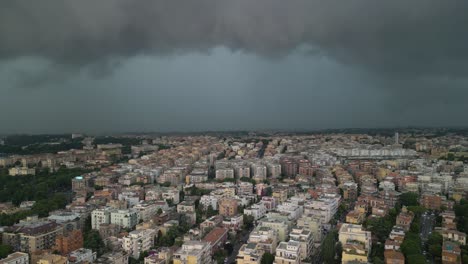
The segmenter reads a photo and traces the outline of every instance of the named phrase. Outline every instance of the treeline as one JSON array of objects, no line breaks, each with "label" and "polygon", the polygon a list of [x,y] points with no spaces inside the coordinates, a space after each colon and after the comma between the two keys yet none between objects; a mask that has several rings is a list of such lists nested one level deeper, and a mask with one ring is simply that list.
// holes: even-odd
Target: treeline
[{"label": "treeline", "polygon": [[71,179],[89,171],[81,169],[74,169],[60,168],[57,172],[51,173],[45,170],[35,175],[17,176],[12,177],[7,174],[7,170],[3,169],[0,173],[0,202],[11,202],[15,205],[19,205],[23,201],[35,200],[35,201],[49,198],[52,194],[60,192],[69,192],[71,189]]},{"label": "treeline", "polygon": [[43,172],[35,176],[18,176],[14,177],[6,175],[3,172],[0,176],[0,202],[11,202],[17,206],[24,201],[36,201],[35,205],[29,210],[22,211],[12,214],[0,214],[0,226],[6,226],[11,225],[30,215],[37,215],[44,218],[51,211],[64,208],[71,198],[71,179],[88,171],[77,169],[68,169],[62,168],[54,173]]}]

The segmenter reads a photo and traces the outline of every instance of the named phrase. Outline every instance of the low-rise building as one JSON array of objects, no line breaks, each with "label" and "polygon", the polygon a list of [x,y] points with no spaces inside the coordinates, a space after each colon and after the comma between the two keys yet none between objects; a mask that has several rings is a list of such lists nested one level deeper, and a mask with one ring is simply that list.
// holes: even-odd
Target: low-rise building
[{"label": "low-rise building", "polygon": [[80,249],[70,252],[68,259],[70,263],[93,263],[97,258],[97,253],[92,251],[91,249],[81,248]]},{"label": "low-rise building", "polygon": [[10,254],[5,258],[0,260],[0,264],[29,264],[29,255],[26,253],[20,252],[16,252],[11,254]]},{"label": "low-rise building", "polygon": [[276,250],[276,254],[274,262],[276,264],[300,264],[301,262],[301,245],[299,242],[293,241],[289,241],[287,242],[280,242]]},{"label": "low-rise building", "polygon": [[212,263],[211,254],[210,256],[211,250],[209,242],[193,241],[186,241],[179,250],[176,251],[173,256],[173,263],[176,264],[210,264]]}]

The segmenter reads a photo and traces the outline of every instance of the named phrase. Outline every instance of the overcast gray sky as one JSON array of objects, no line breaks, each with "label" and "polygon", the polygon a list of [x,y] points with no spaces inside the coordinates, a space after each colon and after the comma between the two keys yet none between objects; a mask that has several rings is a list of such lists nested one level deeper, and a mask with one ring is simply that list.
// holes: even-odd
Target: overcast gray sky
[{"label": "overcast gray sky", "polygon": [[49,0],[35,1],[0,1],[0,133],[176,131],[283,129],[291,130],[354,127],[429,126],[467,126],[468,107],[468,2],[426,0],[402,1],[372,1],[249,0],[147,1],[106,0],[96,1]]}]

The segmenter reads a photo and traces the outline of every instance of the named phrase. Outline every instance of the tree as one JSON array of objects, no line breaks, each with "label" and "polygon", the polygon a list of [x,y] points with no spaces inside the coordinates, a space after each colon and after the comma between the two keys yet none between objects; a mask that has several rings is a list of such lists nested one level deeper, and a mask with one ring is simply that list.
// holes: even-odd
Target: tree
[{"label": "tree", "polygon": [[272,264],[274,262],[275,256],[272,254],[268,252],[265,252],[262,256],[261,260],[261,264]]},{"label": "tree", "polygon": [[162,208],[158,208],[157,213],[157,215],[161,215],[163,212]]},{"label": "tree", "polygon": [[267,187],[265,190],[265,196],[267,196],[271,197],[273,193],[272,188],[271,187]]},{"label": "tree", "polygon": [[94,230],[90,230],[86,235],[85,233],[84,243],[84,247],[87,248],[91,249],[95,252],[97,252],[98,256],[101,256],[104,252],[105,245],[104,244],[100,236],[98,231]]},{"label": "tree", "polygon": [[250,215],[245,215],[244,213],[243,218],[243,222],[245,230],[246,229],[251,229],[253,227],[254,217]]},{"label": "tree", "polygon": [[322,243],[322,251],[321,251],[323,258],[324,263],[331,264],[335,262],[335,257],[336,253],[335,248],[337,240],[337,231],[330,231],[326,236],[323,242]]},{"label": "tree", "polygon": [[0,259],[6,258],[9,254],[13,252],[13,250],[11,246],[7,245],[0,244]]},{"label": "tree", "polygon": [[206,211],[206,215],[208,219],[210,217],[218,214],[218,211],[214,210],[212,206],[213,205],[209,205]]},{"label": "tree", "polygon": [[411,192],[407,192],[400,195],[400,201],[402,205],[407,206],[415,206],[419,205],[419,204],[418,200],[419,196],[417,193]]}]

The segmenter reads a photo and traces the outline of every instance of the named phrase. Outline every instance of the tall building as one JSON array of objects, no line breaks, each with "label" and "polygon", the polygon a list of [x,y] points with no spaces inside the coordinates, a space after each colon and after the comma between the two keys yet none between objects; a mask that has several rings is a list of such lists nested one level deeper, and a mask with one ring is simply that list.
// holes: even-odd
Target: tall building
[{"label": "tall building", "polygon": [[2,243],[11,246],[16,251],[31,253],[41,250],[54,248],[56,237],[63,234],[63,227],[55,222],[49,221],[34,221],[14,225],[5,229],[5,231],[2,236]]},{"label": "tall building", "polygon": [[130,254],[133,258],[138,259],[143,251],[147,251],[153,247],[154,243],[154,238],[156,235],[156,230],[152,229],[143,229],[137,230],[131,232],[123,238],[123,242],[122,246],[124,250]]}]

